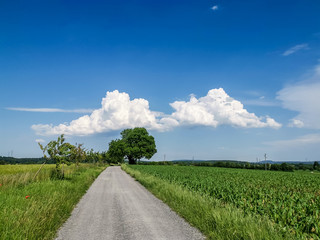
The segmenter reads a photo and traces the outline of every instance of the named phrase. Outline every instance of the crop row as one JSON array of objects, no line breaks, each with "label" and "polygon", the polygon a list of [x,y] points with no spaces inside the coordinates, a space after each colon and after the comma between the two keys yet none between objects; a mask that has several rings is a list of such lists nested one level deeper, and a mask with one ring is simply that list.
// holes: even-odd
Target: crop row
[{"label": "crop row", "polygon": [[269,217],[272,221],[280,225],[284,231],[289,231],[297,236],[311,238],[320,238],[320,175],[307,172],[292,172],[294,173],[233,169],[183,166],[143,166],[141,165],[132,167],[142,172],[153,175],[170,182],[184,187],[191,191],[214,198],[219,199],[224,202],[229,203],[243,210],[245,214],[258,214]]}]

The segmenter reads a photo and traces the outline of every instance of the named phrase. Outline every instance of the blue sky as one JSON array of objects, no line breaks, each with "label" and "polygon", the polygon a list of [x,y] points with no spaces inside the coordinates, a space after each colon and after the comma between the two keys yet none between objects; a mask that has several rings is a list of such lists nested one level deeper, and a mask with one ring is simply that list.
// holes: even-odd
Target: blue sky
[{"label": "blue sky", "polygon": [[267,153],[271,160],[320,160],[320,35],[320,4],[318,0],[294,1],[210,1],[12,1],[0,3],[0,136],[0,155],[6,156],[12,152],[14,157],[37,157],[42,155],[35,141],[46,143],[65,132],[70,143],[84,143],[85,147],[101,151],[106,150],[109,141],[118,137],[122,129],[137,126],[146,127],[156,140],[158,151],[152,160],[173,159],[228,159],[254,161]]}]

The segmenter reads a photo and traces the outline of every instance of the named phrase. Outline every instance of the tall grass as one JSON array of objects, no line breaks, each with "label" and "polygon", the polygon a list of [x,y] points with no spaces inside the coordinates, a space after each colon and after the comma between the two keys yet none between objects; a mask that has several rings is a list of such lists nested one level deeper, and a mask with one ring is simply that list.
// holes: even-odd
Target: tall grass
[{"label": "tall grass", "polygon": [[[44,165],[39,174],[35,177],[36,172],[38,171],[42,164],[30,164],[28,165],[0,165],[0,184],[2,188],[5,188],[24,185],[32,182],[39,181],[47,180],[51,178],[54,178],[55,166],[54,164],[50,164]],[[78,167],[73,164],[69,166],[65,165],[63,168],[64,170],[64,174],[65,178],[70,178],[76,171]],[[90,166],[90,164],[81,164],[82,167],[86,167]]]},{"label": "tall grass", "polygon": [[282,232],[278,227],[265,217],[248,214],[244,215],[243,211],[231,205],[227,204],[215,199],[192,192],[178,185],[148,174],[142,173],[129,167],[128,165],[122,165],[122,169],[123,169],[137,180],[155,195],[169,205],[174,210],[188,221],[192,225],[196,227],[208,237],[208,239],[225,239],[253,239],[289,239],[292,237]]},{"label": "tall grass", "polygon": [[66,168],[67,176],[64,180],[55,180],[50,177],[51,166],[47,166],[40,174],[39,178],[35,181],[30,181],[33,177],[38,168],[34,166],[30,167],[30,172],[25,172],[17,170],[17,174],[4,174],[0,175],[2,182],[8,184],[0,186],[0,239],[53,239],[58,229],[68,218],[73,208],[95,179],[106,167],[101,166],[86,165],[78,168],[71,166]]},{"label": "tall grass", "polygon": [[[0,165],[0,177],[4,175],[13,175],[18,173],[35,172],[40,168],[41,164],[31,164],[25,165],[21,164],[18,164],[14,165]],[[48,164],[44,166],[44,169],[50,169],[56,166],[52,164]]]},{"label": "tall grass", "polygon": [[[20,185],[24,185],[31,182],[33,179],[37,171],[40,167],[42,165],[38,164],[34,164],[32,165],[4,165],[0,166],[0,183],[2,186],[2,188],[6,188]],[[36,181],[40,181],[45,180],[50,178],[50,176],[51,172],[55,169],[55,165],[45,165],[34,180]]]}]

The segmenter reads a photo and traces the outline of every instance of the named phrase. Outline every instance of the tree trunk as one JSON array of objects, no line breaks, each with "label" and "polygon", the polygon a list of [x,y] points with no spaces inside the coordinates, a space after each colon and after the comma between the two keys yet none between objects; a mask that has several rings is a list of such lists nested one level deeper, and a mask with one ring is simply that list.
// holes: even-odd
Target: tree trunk
[{"label": "tree trunk", "polygon": [[136,160],[131,156],[128,156],[129,164],[136,164]]}]

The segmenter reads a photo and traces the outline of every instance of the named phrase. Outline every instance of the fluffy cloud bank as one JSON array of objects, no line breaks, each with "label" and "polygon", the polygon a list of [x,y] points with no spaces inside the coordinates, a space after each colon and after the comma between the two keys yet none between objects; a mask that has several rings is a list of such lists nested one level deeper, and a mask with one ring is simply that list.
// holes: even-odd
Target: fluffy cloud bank
[{"label": "fluffy cloud bank", "polygon": [[278,92],[277,98],[282,101],[283,107],[290,110],[297,111],[299,114],[294,118],[290,120],[289,126],[294,127],[304,127],[309,128],[320,129],[320,106],[319,102],[320,88],[320,64],[314,70],[313,74],[311,78],[305,81],[298,83],[294,85],[288,86]]},{"label": "fluffy cloud bank", "polygon": [[170,115],[168,115],[150,110],[148,101],[141,98],[131,100],[127,93],[121,93],[116,90],[112,92],[107,92],[106,96],[102,100],[100,109],[95,110],[89,115],[85,115],[67,124],[62,124],[55,126],[47,124],[42,124],[32,125],[32,129],[39,135],[55,135],[63,133],[69,135],[86,135],[136,127],[144,127],[150,130],[165,131],[172,129],[174,127],[188,125],[216,127],[223,124],[230,125],[237,127],[252,128],[270,127],[277,128],[282,126],[270,117],[262,118],[258,117],[253,113],[249,113],[240,102],[228,96],[222,88],[210,90],[207,95],[198,99],[192,96],[189,101],[176,101],[170,104],[175,111]]},{"label": "fluffy cloud bank", "polygon": [[254,113],[250,113],[246,110],[241,102],[231,98],[222,88],[210,90],[207,95],[198,99],[192,96],[188,102],[182,101],[177,101],[170,104],[176,111],[171,115],[174,119],[178,120],[180,125],[199,125],[215,127],[222,124],[236,126],[234,127],[255,128],[267,127],[278,128],[282,125],[278,123],[273,119],[267,116],[265,119],[257,117]]},{"label": "fluffy cloud bank", "polygon": [[[106,97],[103,98],[101,104],[101,108],[93,111],[90,115],[85,115],[77,119],[70,122],[70,124],[61,124],[56,126],[45,124],[32,125],[32,129],[36,131],[37,134],[42,135],[55,135],[63,133],[69,135],[86,135],[128,128],[139,127],[146,127],[147,129],[158,130],[166,129],[165,128],[164,124],[161,124],[159,119],[157,118],[160,114],[150,110],[148,101],[144,99],[138,99],[130,100],[128,93],[120,93],[116,90],[112,92],[107,92]],[[170,127],[170,122],[163,119],[161,122],[165,122]]]}]

